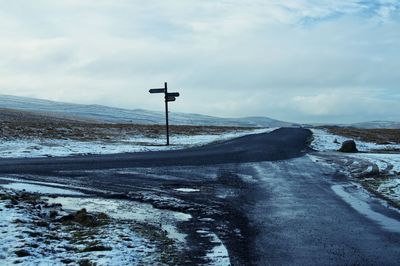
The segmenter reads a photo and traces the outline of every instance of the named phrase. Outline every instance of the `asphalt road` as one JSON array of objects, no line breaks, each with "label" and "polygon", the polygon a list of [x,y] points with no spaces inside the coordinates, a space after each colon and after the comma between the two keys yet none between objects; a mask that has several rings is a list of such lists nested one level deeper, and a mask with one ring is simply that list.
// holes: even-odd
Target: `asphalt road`
[{"label": "asphalt road", "polygon": [[236,163],[281,160],[300,156],[308,150],[307,140],[312,136],[311,131],[300,129],[283,128],[268,134],[261,134],[246,136],[225,142],[191,149],[157,152],[127,153],[123,154],[63,157],[59,158],[19,159],[0,159],[0,173],[26,173],[43,172],[57,170],[83,170],[138,167],[149,167],[175,165],[204,165],[230,163]]},{"label": "asphalt road", "polygon": [[[195,231],[206,228],[216,233],[228,248],[232,265],[397,265],[400,260],[400,214],[386,207],[373,198],[361,198],[349,187],[350,182],[336,173],[336,169],[310,159],[310,155],[319,156],[307,147],[313,133],[305,129],[280,129],[271,133],[248,136],[222,143],[187,150],[102,156],[81,156],[65,158],[23,159],[0,159],[0,173],[40,180],[46,179],[55,182],[103,189],[128,195],[132,199],[152,203],[155,207],[171,209],[189,213],[193,216],[192,221],[182,224],[179,229],[188,234],[188,243],[192,248],[189,255],[193,258],[192,264],[203,263],[204,249],[210,248],[210,241],[199,237]],[[358,205],[366,204],[368,213],[356,208],[333,188],[338,186],[344,188]],[[180,187],[199,188],[201,192],[192,194],[180,193],[173,189]]]}]

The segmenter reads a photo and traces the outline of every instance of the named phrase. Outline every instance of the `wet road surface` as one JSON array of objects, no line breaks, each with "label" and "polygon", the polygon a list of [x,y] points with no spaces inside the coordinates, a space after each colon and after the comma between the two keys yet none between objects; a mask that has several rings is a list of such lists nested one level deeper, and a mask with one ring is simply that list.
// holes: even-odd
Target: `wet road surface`
[{"label": "wet road surface", "polygon": [[[389,227],[355,208],[332,188],[340,185],[351,194],[351,182],[337,174],[336,169],[312,160],[308,154],[319,156],[307,147],[312,135],[310,131],[303,129],[281,129],[271,133],[243,137],[235,140],[182,151],[159,152],[100,156],[80,156],[65,158],[19,159],[0,159],[0,173],[24,178],[100,189],[112,192],[114,197],[123,197],[152,204],[156,207],[190,213],[193,219],[180,225],[180,230],[188,234],[187,241],[191,248],[188,252],[192,264],[206,263],[203,258],[206,250],[212,248],[211,240],[198,234],[199,230],[206,229],[215,233],[227,247],[232,265],[397,265],[400,260],[400,228],[396,230],[396,222],[400,221],[399,213],[382,205],[376,199],[370,198],[365,202],[373,212],[387,216],[395,226]],[[176,190],[180,188],[200,189],[200,192],[188,193]]]}]

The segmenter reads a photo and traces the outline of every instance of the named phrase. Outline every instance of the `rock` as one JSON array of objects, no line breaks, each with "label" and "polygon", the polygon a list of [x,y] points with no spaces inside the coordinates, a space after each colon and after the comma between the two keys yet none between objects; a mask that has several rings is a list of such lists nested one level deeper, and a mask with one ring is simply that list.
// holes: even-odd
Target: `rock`
[{"label": "rock", "polygon": [[96,218],[93,216],[87,213],[86,209],[81,209],[80,211],[76,212],[76,214],[74,216],[74,221],[84,226],[90,227],[94,227],[98,226],[98,222]]},{"label": "rock", "polygon": [[78,262],[79,266],[93,266],[97,264],[93,263],[87,259],[82,259],[84,260],[81,260]]},{"label": "rock", "polygon": [[58,213],[56,210],[51,210],[49,214],[49,216],[51,219],[55,219],[57,217]]},{"label": "rock", "polygon": [[81,209],[75,213],[64,216],[57,220],[63,223],[71,223],[69,222],[77,223],[83,226],[88,227],[95,227],[106,224],[108,219],[108,217],[106,214],[102,213],[98,216],[87,213],[87,209]]},{"label": "rock", "polygon": [[358,150],[356,144],[354,140],[348,140],[343,142],[341,148],[338,150],[341,152],[350,153],[354,153],[358,152]]},{"label": "rock", "polygon": [[60,261],[64,264],[72,264],[74,261],[75,260],[69,259],[63,259]]},{"label": "rock", "polygon": [[86,247],[81,251],[84,252],[92,252],[107,251],[111,251],[112,249],[111,247],[100,245],[90,245]]},{"label": "rock", "polygon": [[49,225],[47,222],[43,221],[39,221],[35,224],[39,227],[48,227]]},{"label": "rock", "polygon": [[109,218],[110,217],[106,214],[101,212],[102,213],[98,213],[97,218],[101,220],[108,220]]},{"label": "rock", "polygon": [[27,223],[27,222],[23,220],[16,218],[18,219],[13,220],[12,223],[17,224],[23,224]]},{"label": "rock", "polygon": [[15,251],[15,254],[19,257],[26,257],[32,255],[27,251],[22,249],[20,250]]}]

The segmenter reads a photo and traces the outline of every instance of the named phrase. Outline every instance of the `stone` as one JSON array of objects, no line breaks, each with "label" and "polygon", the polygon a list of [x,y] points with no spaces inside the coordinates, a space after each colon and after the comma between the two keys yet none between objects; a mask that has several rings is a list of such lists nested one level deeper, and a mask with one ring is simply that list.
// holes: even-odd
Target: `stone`
[{"label": "stone", "polygon": [[341,148],[339,150],[340,152],[349,153],[357,153],[358,151],[357,146],[354,140],[348,140],[343,142]]}]

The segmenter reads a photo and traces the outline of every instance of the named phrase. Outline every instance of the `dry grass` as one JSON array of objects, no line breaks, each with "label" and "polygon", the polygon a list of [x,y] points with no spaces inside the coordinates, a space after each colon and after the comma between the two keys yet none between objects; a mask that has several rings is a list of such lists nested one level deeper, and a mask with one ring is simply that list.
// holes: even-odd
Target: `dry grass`
[{"label": "dry grass", "polygon": [[349,128],[341,127],[325,127],[330,133],[347,137],[359,140],[381,144],[385,144],[400,143],[400,129],[362,129],[347,127]]},{"label": "dry grass", "polygon": [[[38,138],[43,139],[68,139],[84,141],[101,140],[120,140],[139,135],[147,137],[156,137],[165,134],[165,125],[159,125],[122,124],[102,123],[94,121],[82,121],[46,115],[20,111],[0,109],[0,139]],[[171,125],[170,129],[171,135],[191,135],[220,134],[235,131],[240,131],[249,130],[255,128],[237,127],[201,126]]]}]

